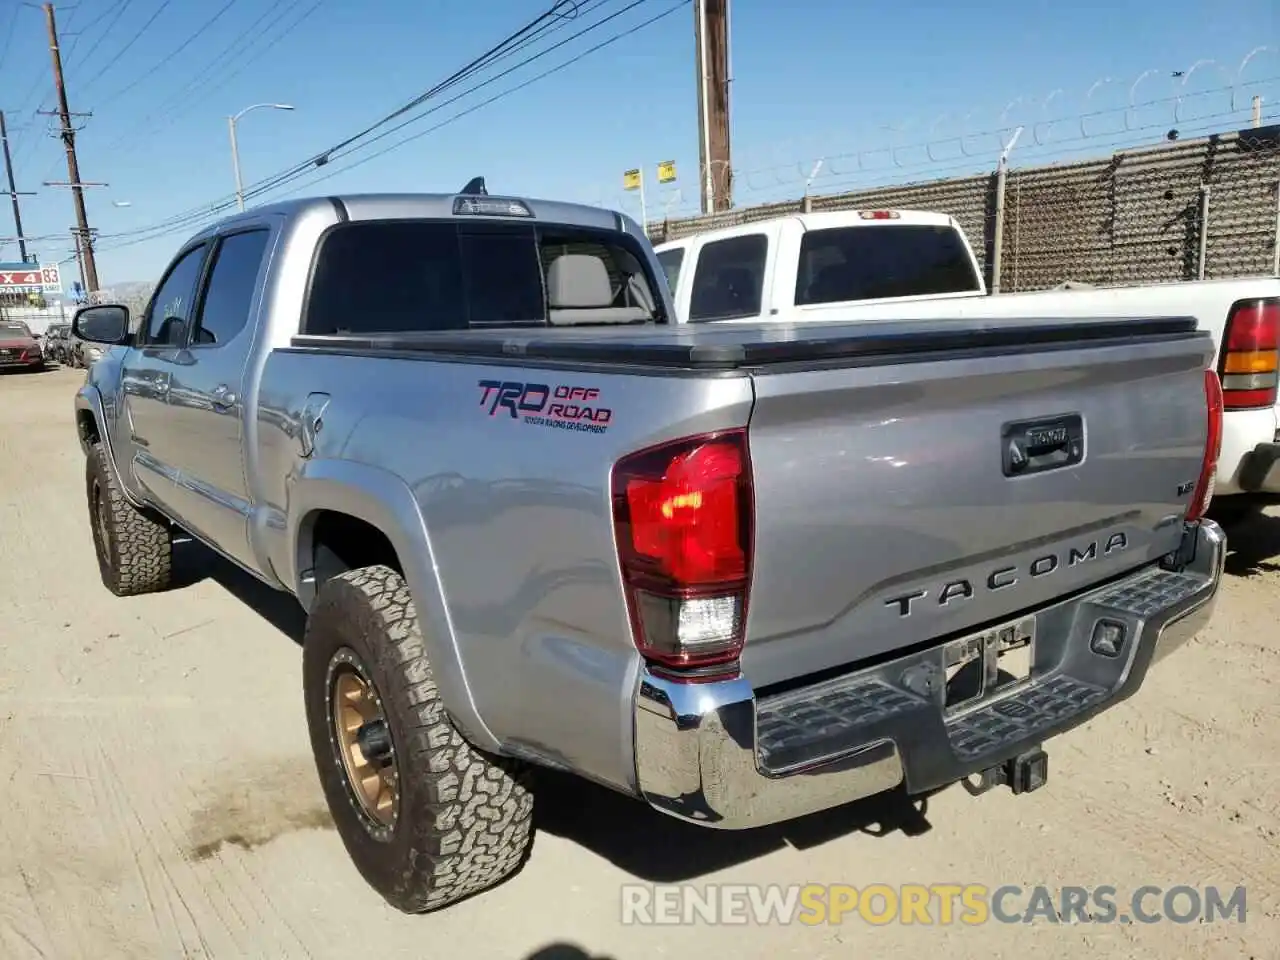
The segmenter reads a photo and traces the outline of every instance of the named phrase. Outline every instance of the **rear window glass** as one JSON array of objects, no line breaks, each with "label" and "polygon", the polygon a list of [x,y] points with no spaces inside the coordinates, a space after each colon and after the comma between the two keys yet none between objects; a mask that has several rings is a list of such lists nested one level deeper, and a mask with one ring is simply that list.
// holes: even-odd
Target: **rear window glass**
[{"label": "rear window glass", "polygon": [[978,291],[978,278],[961,235],[952,227],[925,225],[830,228],[805,232],[801,242],[795,302],[801,305]]},{"label": "rear window glass", "polygon": [[309,334],[408,333],[572,323],[638,322],[657,318],[658,306],[651,294],[653,279],[645,267],[640,244],[625,234],[576,227],[450,220],[446,221],[359,221],[335,227],[323,240],[315,262],[303,330]]}]

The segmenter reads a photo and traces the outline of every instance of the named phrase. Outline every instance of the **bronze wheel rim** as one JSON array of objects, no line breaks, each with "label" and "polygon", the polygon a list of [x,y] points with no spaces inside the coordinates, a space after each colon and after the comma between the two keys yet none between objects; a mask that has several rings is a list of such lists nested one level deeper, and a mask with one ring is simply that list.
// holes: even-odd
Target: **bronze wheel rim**
[{"label": "bronze wheel rim", "polygon": [[394,746],[380,696],[363,665],[351,650],[344,648],[336,653],[330,664],[329,675],[331,740],[341,764],[349,793],[366,822],[376,832],[386,832],[394,827],[399,809],[399,779]]}]

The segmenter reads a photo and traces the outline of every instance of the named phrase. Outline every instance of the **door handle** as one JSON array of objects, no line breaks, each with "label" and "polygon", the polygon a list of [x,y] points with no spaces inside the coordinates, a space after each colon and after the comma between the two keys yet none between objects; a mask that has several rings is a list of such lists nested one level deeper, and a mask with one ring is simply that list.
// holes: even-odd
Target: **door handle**
[{"label": "door handle", "polygon": [[235,394],[227,384],[219,384],[212,392],[212,404],[216,409],[223,410],[227,410],[235,405],[237,398]]}]

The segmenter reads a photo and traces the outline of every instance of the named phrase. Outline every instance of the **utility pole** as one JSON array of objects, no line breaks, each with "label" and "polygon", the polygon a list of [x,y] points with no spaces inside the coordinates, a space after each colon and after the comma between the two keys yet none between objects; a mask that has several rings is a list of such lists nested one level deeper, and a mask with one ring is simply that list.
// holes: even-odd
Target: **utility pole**
[{"label": "utility pole", "polygon": [[32,192],[19,193],[16,188],[4,111],[0,110],[0,141],[3,145],[3,155],[6,169],[8,186],[8,193],[11,198],[15,225],[15,231],[22,262],[27,263],[27,251],[21,218],[19,195],[33,195]]},{"label": "utility pole", "polygon": [[80,274],[81,284],[87,294],[90,288],[86,285],[85,272],[85,263],[83,255],[83,247],[81,241],[81,234],[79,228],[72,228],[71,233],[74,241],[76,258]]},{"label": "utility pole", "polygon": [[731,81],[730,59],[729,0],[696,0],[694,5],[700,150],[700,175],[703,213],[721,212],[732,208],[732,172],[730,147],[729,92]]},{"label": "utility pole", "polygon": [[72,191],[76,214],[79,243],[83,266],[83,279],[87,290],[98,290],[98,279],[90,230],[84,201],[83,190],[75,147],[75,132],[71,120],[73,116],[69,108],[65,86],[53,3],[46,3],[42,5],[46,16],[58,106],[57,114],[61,123],[61,136],[66,148],[69,187]]}]

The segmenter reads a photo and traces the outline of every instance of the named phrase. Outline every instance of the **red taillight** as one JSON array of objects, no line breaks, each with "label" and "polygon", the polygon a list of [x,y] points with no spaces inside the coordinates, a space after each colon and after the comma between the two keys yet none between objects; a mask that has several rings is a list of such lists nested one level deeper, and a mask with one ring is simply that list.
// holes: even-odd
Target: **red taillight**
[{"label": "red taillight", "polygon": [[859,211],[859,218],[866,220],[878,220],[899,219],[900,215],[897,211],[889,210],[875,210],[873,211]]},{"label": "red taillight", "polygon": [[612,492],[615,534],[635,644],[645,657],[670,667],[701,667],[735,661],[742,648],[751,571],[753,498],[749,455],[745,431],[737,430],[680,439],[626,456],[613,467]]},{"label": "red taillight", "polygon": [[1232,410],[1272,407],[1277,401],[1278,370],[1280,362],[1280,298],[1238,301],[1229,314],[1220,351],[1219,372],[1221,379],[1225,409]]},{"label": "red taillight", "polygon": [[1205,370],[1204,375],[1204,387],[1207,409],[1207,433],[1200,474],[1190,502],[1186,517],[1188,521],[1199,520],[1205,513],[1213,496],[1217,466],[1221,448],[1223,428],[1224,393],[1217,374],[1212,370]]}]

